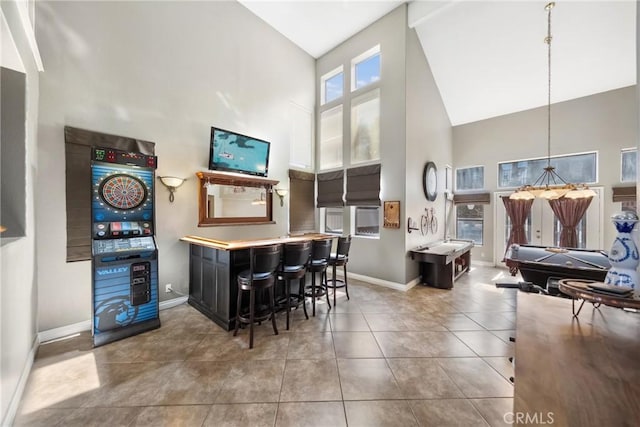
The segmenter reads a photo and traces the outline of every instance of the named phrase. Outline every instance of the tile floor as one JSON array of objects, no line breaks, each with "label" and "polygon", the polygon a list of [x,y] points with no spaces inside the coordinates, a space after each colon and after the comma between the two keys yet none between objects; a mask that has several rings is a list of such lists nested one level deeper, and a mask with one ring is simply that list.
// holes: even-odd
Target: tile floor
[{"label": "tile floor", "polygon": [[305,320],[301,309],[294,312],[290,331],[285,331],[283,314],[278,319],[280,334],[274,337],[269,321],[257,327],[255,347],[248,351],[248,329],[233,337],[187,304],[161,311],[162,328],[93,349],[89,333],[40,346],[14,425],[37,426],[346,426],[504,426],[503,415],[512,409],[513,387],[507,378],[514,373],[508,358],[515,351],[508,339],[515,328],[515,290],[494,288],[498,275],[505,279],[505,270],[477,267],[456,282],[453,290],[441,290],[418,285],[405,293],[353,280],[350,284],[350,301],[340,292],[337,306],[329,312],[321,303],[317,317]]}]

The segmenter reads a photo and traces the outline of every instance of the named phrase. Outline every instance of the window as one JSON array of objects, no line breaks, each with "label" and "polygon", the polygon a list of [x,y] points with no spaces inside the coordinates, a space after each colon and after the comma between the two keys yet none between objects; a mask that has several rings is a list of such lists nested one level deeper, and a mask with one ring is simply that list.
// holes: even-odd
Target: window
[{"label": "window", "polygon": [[343,208],[325,208],[325,226],[324,228],[326,233],[335,234],[343,234]]},{"label": "window", "polygon": [[475,204],[477,205],[456,205],[456,238],[461,239],[472,240],[477,245],[482,245],[483,241],[483,223],[484,205]]},{"label": "window", "polygon": [[380,90],[376,89],[358,97],[352,100],[351,113],[351,164],[380,159]]},{"label": "window", "polygon": [[380,69],[381,61],[380,52],[380,47],[379,45],[353,59],[351,63],[351,90],[354,91],[371,84],[380,80]]},{"label": "window", "polygon": [[484,188],[484,166],[477,166],[473,167],[462,168],[456,169],[456,191],[473,190],[479,190]]},{"label": "window", "polygon": [[321,79],[321,104],[323,105],[332,101],[340,98],[343,96],[344,76],[343,70],[341,66],[324,75]]},{"label": "window", "polygon": [[626,149],[621,151],[621,182],[636,182],[637,170],[637,149]]},{"label": "window", "polygon": [[[597,152],[576,154],[552,157],[550,160],[551,166],[555,167],[558,174],[568,182],[592,184],[597,182]],[[533,159],[498,163],[498,188],[511,188],[533,183],[542,173],[547,164],[547,158]]]},{"label": "window", "polygon": [[380,211],[380,207],[355,207],[355,235],[361,236],[378,237],[379,235]]},{"label": "window", "polygon": [[343,117],[343,107],[340,105],[329,110],[322,112],[320,118],[320,170],[341,167],[343,162],[343,129],[342,125]]}]

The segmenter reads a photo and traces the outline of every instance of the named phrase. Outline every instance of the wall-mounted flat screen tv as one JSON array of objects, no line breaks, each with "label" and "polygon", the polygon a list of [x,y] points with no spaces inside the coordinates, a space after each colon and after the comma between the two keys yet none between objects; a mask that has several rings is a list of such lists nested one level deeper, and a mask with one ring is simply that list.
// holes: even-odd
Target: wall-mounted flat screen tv
[{"label": "wall-mounted flat screen tv", "polygon": [[234,172],[266,177],[268,172],[268,164],[270,147],[270,143],[266,141],[218,128],[211,127],[209,169],[214,170]]}]

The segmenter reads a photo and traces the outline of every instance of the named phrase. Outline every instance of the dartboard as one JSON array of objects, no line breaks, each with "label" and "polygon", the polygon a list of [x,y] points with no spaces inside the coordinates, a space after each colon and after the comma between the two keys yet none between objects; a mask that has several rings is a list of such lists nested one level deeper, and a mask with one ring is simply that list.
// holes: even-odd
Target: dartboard
[{"label": "dartboard", "polygon": [[100,185],[99,193],[104,201],[110,206],[116,209],[123,210],[129,210],[134,209],[144,203],[147,197],[147,191],[143,182],[139,179],[130,175],[124,174],[114,174],[105,179]]}]

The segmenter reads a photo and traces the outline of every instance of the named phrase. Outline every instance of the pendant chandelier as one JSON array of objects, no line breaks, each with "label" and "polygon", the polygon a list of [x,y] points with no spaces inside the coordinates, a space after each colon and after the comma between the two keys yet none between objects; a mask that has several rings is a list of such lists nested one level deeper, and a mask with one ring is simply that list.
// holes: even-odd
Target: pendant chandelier
[{"label": "pendant chandelier", "polygon": [[548,47],[548,83],[547,116],[547,164],[542,173],[533,184],[528,184],[518,188],[514,193],[510,195],[510,199],[521,200],[530,200],[536,198],[549,199],[557,199],[563,197],[571,199],[592,198],[596,193],[583,184],[578,184],[568,183],[555,171],[555,167],[551,166],[551,43],[552,39],[551,32],[551,11],[556,3],[552,2],[546,5],[545,9],[548,13],[548,29],[546,38],[544,40]]}]

